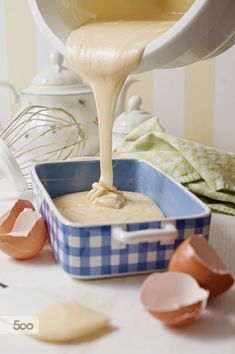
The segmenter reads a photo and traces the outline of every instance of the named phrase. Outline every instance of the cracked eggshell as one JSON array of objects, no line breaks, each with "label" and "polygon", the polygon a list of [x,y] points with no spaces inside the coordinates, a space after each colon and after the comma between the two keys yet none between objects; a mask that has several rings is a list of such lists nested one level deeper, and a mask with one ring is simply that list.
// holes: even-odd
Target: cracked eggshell
[{"label": "cracked eggshell", "polygon": [[9,232],[0,235],[0,249],[11,257],[17,259],[26,259],[31,258],[35,256],[41,251],[44,246],[48,236],[47,228],[42,216],[35,211],[31,209],[24,209],[17,217],[12,228]]},{"label": "cracked eggshell", "polygon": [[8,211],[0,217],[0,234],[4,234],[9,233],[12,229],[14,225],[17,218],[22,211],[27,208],[28,209],[30,209],[35,210],[33,204],[28,200],[19,199],[19,201],[18,199],[9,211]]},{"label": "cracked eggshell", "polygon": [[201,287],[209,290],[210,294],[210,298],[217,296],[229,289],[234,284],[234,280],[230,272],[226,268],[226,267],[216,252],[203,236],[192,236],[180,244],[176,251],[174,253],[169,263],[168,270],[186,273],[194,277],[198,282]]},{"label": "cracked eggshell", "polygon": [[140,298],[143,305],[148,312],[156,318],[164,323],[165,325],[177,327],[185,325],[192,322],[198,318],[199,318],[202,312],[206,306],[209,295],[207,290],[200,288],[196,280],[189,275],[177,272],[165,272],[163,273],[156,273],[149,276],[142,285]]}]

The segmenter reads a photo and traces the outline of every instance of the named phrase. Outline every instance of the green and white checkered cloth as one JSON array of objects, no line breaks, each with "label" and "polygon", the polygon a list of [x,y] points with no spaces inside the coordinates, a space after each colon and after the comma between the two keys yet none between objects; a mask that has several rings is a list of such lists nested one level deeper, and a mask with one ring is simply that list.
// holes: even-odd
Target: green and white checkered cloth
[{"label": "green and white checkered cloth", "polygon": [[149,161],[181,183],[193,193],[201,199],[214,211],[231,215],[235,215],[235,154],[223,151],[191,141],[179,138],[166,133],[157,118],[152,118],[141,125],[128,135],[124,141],[114,152],[114,157],[138,158]]}]

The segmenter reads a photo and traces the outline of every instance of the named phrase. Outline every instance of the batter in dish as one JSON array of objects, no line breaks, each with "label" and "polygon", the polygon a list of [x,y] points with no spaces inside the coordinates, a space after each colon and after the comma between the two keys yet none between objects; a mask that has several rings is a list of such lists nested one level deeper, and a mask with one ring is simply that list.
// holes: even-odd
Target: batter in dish
[{"label": "batter in dish", "polygon": [[57,208],[64,217],[70,221],[85,224],[112,224],[116,222],[126,223],[129,222],[141,222],[160,219],[164,218],[164,215],[159,207],[148,197],[142,194],[130,192],[124,192],[127,199],[126,205],[119,209],[116,209],[98,206],[90,202],[87,197],[88,192],[72,193],[55,199],[53,200]]}]

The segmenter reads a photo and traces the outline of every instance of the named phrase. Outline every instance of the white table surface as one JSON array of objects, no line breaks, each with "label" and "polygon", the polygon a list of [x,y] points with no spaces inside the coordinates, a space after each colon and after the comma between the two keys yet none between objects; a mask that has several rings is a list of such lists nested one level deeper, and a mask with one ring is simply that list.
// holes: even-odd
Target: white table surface
[{"label": "white table surface", "polygon": [[[81,281],[73,279],[61,270],[54,260],[49,248],[45,248],[37,258],[26,261],[15,261],[0,252],[0,282],[4,283],[11,287],[21,287],[43,291],[51,291],[57,295],[75,298],[80,302],[100,311],[108,315],[111,319],[113,329],[107,334],[103,336],[94,336],[92,340],[88,341],[60,345],[50,344],[38,341],[24,335],[0,334],[0,352],[6,354],[60,354],[64,353],[69,354],[75,353],[84,354],[182,354],[235,354],[235,287],[222,296],[210,302],[202,317],[192,324],[180,329],[171,329],[165,327],[146,312],[140,303],[139,292],[141,285],[146,276],[139,276],[90,281]],[[220,215],[213,215],[210,240],[217,250],[230,270],[235,274],[235,217]],[[1,214],[9,208],[15,198],[7,182],[0,181],[0,210]]]}]

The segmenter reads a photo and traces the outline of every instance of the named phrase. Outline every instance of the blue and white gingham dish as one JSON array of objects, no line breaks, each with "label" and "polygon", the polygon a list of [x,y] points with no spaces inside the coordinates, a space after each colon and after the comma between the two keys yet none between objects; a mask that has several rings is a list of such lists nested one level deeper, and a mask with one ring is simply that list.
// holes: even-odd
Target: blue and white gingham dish
[{"label": "blue and white gingham dish", "polygon": [[[92,226],[73,223],[64,218],[55,207],[52,199],[61,195],[75,192],[89,190],[91,184],[99,178],[99,161],[95,159],[86,161],[82,160],[56,163],[46,163],[35,166],[32,172],[32,181],[35,201],[38,209],[43,216],[47,223],[50,235],[53,254],[63,270],[75,277],[87,279],[92,278],[133,274],[165,269],[172,254],[181,241],[191,235],[203,235],[208,238],[211,215],[209,209],[200,201],[179,184],[150,164],[139,160],[114,160],[113,164],[114,168],[115,184],[119,189],[143,193],[149,196],[158,204],[166,216],[164,220],[141,223],[132,223],[124,225],[104,225]],[[137,231],[154,229],[158,232],[167,223],[176,228],[176,237],[169,241],[166,237],[165,241],[143,241],[137,242],[138,238],[129,244],[113,238],[113,229],[120,227],[128,233],[132,233]]]}]

